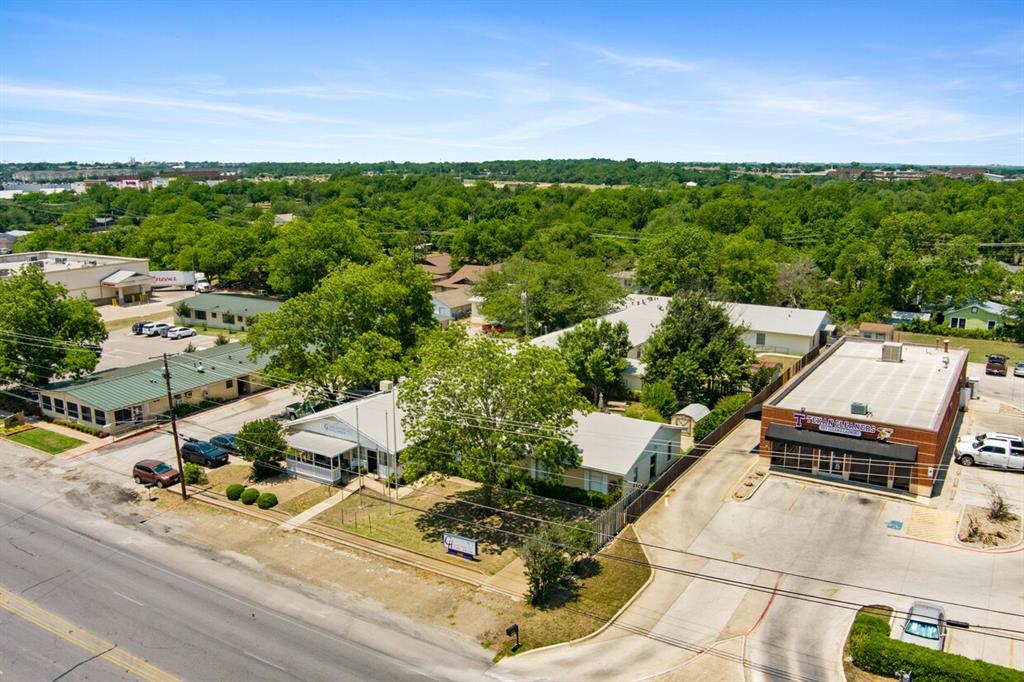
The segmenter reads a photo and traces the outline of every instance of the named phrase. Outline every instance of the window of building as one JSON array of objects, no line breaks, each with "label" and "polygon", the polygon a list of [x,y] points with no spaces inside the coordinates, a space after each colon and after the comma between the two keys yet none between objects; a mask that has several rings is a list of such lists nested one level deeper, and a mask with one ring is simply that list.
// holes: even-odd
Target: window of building
[{"label": "window of building", "polygon": [[50,397],[42,394],[41,398],[41,402],[43,409],[48,410],[52,410],[52,402]]},{"label": "window of building", "polygon": [[82,420],[87,422],[91,422],[92,420],[91,408],[82,404],[81,409],[81,416]]},{"label": "window of building", "polygon": [[71,402],[67,402],[67,413],[69,417],[77,419],[79,414],[78,409],[78,404]]},{"label": "window of building", "polygon": [[589,491],[593,491],[603,493],[607,493],[608,489],[608,485],[607,474],[602,472],[592,471],[588,469],[584,469],[584,488]]},{"label": "window of building", "polygon": [[195,310],[197,311],[194,311],[195,315],[195,319],[200,320],[206,320],[207,316],[206,311],[199,310]]},{"label": "window of building", "polygon": [[987,327],[990,331],[991,330],[996,328],[996,322],[993,320],[991,320],[987,322]]},{"label": "window of building", "polygon": [[94,420],[96,424],[101,426],[106,424],[106,419],[105,412],[101,410],[96,410],[95,415],[95,420]]},{"label": "window of building", "polygon": [[950,328],[957,328],[961,329],[965,328],[966,322],[966,318],[955,317],[951,317],[949,323]]},{"label": "window of building", "polygon": [[210,314],[210,318],[213,319],[217,319],[218,315],[216,312],[211,312]]},{"label": "window of building", "polygon": [[657,474],[657,453],[651,453],[649,460],[649,477],[652,482],[655,479]]},{"label": "window of building", "polygon": [[129,408],[124,408],[115,411],[114,415],[115,423],[123,423],[132,421],[132,410]]},{"label": "window of building", "polygon": [[972,314],[977,314],[978,312],[978,307],[976,306],[972,306],[971,310]]},{"label": "window of building", "polygon": [[766,337],[765,333],[761,332],[755,332],[755,346],[762,346],[766,345]]},{"label": "window of building", "polygon": [[811,473],[813,469],[813,459],[814,449],[809,446],[780,442],[772,442],[772,465],[777,467],[791,469],[807,473]]},{"label": "window of building", "polygon": [[184,394],[185,398],[191,398],[193,393],[192,391],[186,391]]},{"label": "window of building", "polygon": [[908,491],[909,489],[912,470],[912,465],[908,463],[898,463],[894,465],[893,488],[901,490]]},{"label": "window of building", "polygon": [[235,318],[233,314],[225,313],[222,317],[222,321],[226,324],[235,324]]},{"label": "window of building", "polygon": [[54,401],[54,411],[61,413],[64,413],[64,400],[55,398]]},{"label": "window of building", "polygon": [[226,389],[231,389],[233,386],[233,380],[230,379],[225,382],[225,385]]}]

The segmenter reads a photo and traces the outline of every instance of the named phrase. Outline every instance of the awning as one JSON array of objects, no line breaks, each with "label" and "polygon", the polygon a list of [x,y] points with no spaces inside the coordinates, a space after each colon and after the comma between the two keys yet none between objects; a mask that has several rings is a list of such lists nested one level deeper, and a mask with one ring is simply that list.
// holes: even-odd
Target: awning
[{"label": "awning", "polygon": [[916,461],[917,446],[840,436],[773,423],[769,425],[765,438],[769,440],[847,452],[892,460],[912,462]]},{"label": "awning", "polygon": [[101,284],[116,287],[145,283],[151,280],[150,275],[127,270],[118,270],[111,274],[101,280]]},{"label": "awning", "polygon": [[310,453],[324,455],[330,457],[336,456],[353,450],[357,447],[356,443],[343,439],[308,431],[299,431],[285,435],[285,441],[290,447]]}]

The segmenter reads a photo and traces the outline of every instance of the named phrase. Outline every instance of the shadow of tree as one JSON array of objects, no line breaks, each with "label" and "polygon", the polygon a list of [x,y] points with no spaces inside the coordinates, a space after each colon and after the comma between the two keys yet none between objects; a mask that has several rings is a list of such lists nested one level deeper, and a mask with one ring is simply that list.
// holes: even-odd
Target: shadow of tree
[{"label": "shadow of tree", "polygon": [[416,526],[426,541],[440,541],[445,531],[476,539],[481,553],[500,554],[506,550],[517,547],[527,538],[537,533],[543,524],[537,518],[559,523],[572,523],[585,517],[577,510],[540,498],[518,495],[496,491],[491,508],[485,508],[482,489],[476,488],[451,494],[448,498],[436,503],[429,508],[430,514],[423,514],[416,520]]}]

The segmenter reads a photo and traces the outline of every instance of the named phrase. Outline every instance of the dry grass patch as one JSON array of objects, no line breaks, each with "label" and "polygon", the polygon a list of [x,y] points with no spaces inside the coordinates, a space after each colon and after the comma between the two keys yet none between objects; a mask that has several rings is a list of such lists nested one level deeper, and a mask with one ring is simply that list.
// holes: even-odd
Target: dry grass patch
[{"label": "dry grass patch", "polygon": [[293,515],[298,515],[319,503],[328,499],[339,490],[329,486],[321,485],[317,486],[293,497],[286,502],[280,504],[279,509]]},{"label": "dry grass patch", "polygon": [[994,519],[989,508],[967,505],[961,519],[958,537],[962,543],[980,547],[994,548],[999,547],[1011,547],[1021,542],[1021,517],[1008,511],[1005,516]]},{"label": "dry grass patch", "polygon": [[[519,652],[577,639],[593,633],[611,619],[646,582],[650,576],[651,569],[631,527],[627,527],[613,543],[599,554],[596,560],[598,570],[594,575],[577,580],[578,589],[568,602],[550,608],[525,606],[517,621],[520,628],[521,647]],[[510,655],[514,642],[507,639],[502,631],[495,641],[503,641],[498,656]]]}]

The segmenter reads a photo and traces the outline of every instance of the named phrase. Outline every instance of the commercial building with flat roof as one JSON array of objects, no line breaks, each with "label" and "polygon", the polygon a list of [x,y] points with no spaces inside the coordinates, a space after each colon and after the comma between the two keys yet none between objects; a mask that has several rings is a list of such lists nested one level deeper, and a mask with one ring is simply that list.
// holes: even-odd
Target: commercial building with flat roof
[{"label": "commercial building with flat roof", "polygon": [[116,303],[120,304],[143,301],[148,298],[151,287],[148,259],[81,253],[51,251],[28,252],[0,255],[0,278],[13,275],[27,268],[39,268],[48,282],[64,286],[70,296],[77,298],[83,296],[96,303]]},{"label": "commercial building with flat roof", "polygon": [[204,293],[183,300],[172,305],[175,311],[175,323],[184,326],[201,326],[242,331],[246,330],[255,316],[262,313],[275,312],[280,308],[282,302],[272,299],[239,294]]},{"label": "commercial building with flat roof", "polygon": [[[163,360],[159,359],[130,366],[98,372],[85,378],[52,383],[40,389],[38,399],[43,413],[49,417],[84,424],[111,434],[152,423],[154,418],[169,411]],[[195,404],[207,400],[228,400],[261,390],[260,375],[268,360],[264,355],[250,360],[251,345],[229,343],[202,350],[170,356],[167,361],[170,369],[172,398],[176,404]]]},{"label": "commercial building with flat roof", "polygon": [[964,401],[967,351],[846,337],[763,403],[760,456],[768,458],[776,469],[931,497],[951,450],[955,421]]}]

